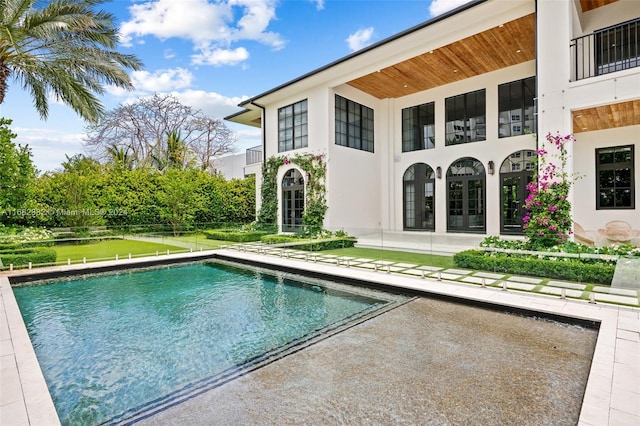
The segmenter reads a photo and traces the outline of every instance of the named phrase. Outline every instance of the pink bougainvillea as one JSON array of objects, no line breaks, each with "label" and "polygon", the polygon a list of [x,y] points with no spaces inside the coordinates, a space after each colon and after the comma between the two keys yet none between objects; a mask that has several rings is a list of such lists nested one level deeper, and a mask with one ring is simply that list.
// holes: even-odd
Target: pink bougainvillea
[{"label": "pink bougainvillea", "polygon": [[[536,248],[542,248],[561,244],[566,241],[571,233],[571,205],[568,199],[568,194],[575,177],[569,176],[566,170],[568,156],[566,146],[568,142],[575,142],[575,138],[571,135],[561,136],[558,132],[555,136],[550,133],[546,137],[546,141],[536,150],[537,156],[537,164],[532,181],[527,185],[528,195],[525,201],[526,214],[523,218],[523,227],[531,245]],[[550,154],[549,150],[544,148],[549,144],[558,154]],[[559,164],[553,163],[554,158],[559,160]]]}]

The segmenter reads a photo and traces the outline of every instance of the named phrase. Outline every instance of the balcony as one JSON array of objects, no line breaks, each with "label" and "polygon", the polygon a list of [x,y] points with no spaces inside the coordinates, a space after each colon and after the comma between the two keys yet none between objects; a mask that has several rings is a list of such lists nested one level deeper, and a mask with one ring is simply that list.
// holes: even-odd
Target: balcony
[{"label": "balcony", "polygon": [[575,81],[611,73],[640,66],[640,41],[639,37],[640,19],[630,21],[596,31],[590,34],[573,39],[570,44],[571,58],[573,64],[571,81]]},{"label": "balcony", "polygon": [[262,147],[263,146],[260,145],[246,149],[246,165],[249,165],[258,163],[262,162]]}]

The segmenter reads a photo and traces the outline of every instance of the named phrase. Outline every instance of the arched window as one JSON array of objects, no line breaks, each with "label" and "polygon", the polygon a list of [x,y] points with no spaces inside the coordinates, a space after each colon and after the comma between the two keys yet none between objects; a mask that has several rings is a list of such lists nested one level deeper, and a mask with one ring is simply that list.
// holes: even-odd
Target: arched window
[{"label": "arched window", "polygon": [[512,153],[504,160],[500,168],[500,174],[501,190],[500,194],[501,214],[501,233],[506,234],[523,234],[523,224],[522,220],[525,214],[524,201],[528,195],[527,184],[532,180],[534,168],[536,167],[536,153],[532,150],[523,150]]},{"label": "arched window", "polygon": [[457,160],[448,168],[446,177],[448,190],[447,203],[448,216],[447,221],[447,231],[460,232],[484,232],[486,228],[486,219],[485,215],[486,197],[485,169],[482,163],[474,158],[466,157]]},{"label": "arched window", "polygon": [[403,204],[404,210],[403,217],[405,230],[435,230],[435,174],[433,170],[429,165],[422,163],[416,163],[409,167],[405,172],[403,178]]},{"label": "arched window", "polygon": [[297,232],[302,230],[302,219],[305,207],[304,196],[304,179],[300,172],[296,169],[290,169],[284,176],[282,182],[282,232]]}]

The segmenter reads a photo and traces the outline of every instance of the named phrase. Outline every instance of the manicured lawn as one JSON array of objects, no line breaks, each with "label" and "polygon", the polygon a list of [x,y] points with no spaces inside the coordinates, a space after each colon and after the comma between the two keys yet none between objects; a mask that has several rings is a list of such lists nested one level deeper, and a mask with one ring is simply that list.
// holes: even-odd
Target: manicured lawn
[{"label": "manicured lawn", "polygon": [[175,237],[172,236],[162,237],[162,242],[166,244],[174,244],[179,246],[183,246],[187,245],[195,250],[199,250],[200,247],[207,249],[215,249],[219,248],[224,245],[234,244],[234,242],[217,240],[207,239],[204,234],[194,234],[190,235]]},{"label": "manicured lawn", "polygon": [[73,262],[81,261],[86,257],[87,261],[114,259],[116,254],[122,259],[128,257],[129,253],[133,256],[150,255],[155,255],[156,251],[166,254],[167,250],[174,252],[183,252],[189,250],[177,246],[144,241],[128,240],[106,240],[87,243],[57,245],[53,247],[57,253],[57,263],[65,263],[69,258]]},{"label": "manicured lawn", "polygon": [[343,256],[349,256],[359,258],[368,258],[376,260],[382,260],[431,266],[445,268],[454,268],[453,256],[447,256],[408,252],[365,248],[354,248],[348,248],[322,251],[323,254],[333,254]]}]

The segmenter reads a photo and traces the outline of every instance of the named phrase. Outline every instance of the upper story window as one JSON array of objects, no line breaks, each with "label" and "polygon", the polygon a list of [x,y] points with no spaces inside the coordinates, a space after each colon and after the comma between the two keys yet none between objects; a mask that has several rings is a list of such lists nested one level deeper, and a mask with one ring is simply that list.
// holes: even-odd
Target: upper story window
[{"label": "upper story window", "polygon": [[335,99],[335,144],[371,152],[374,152],[374,114],[373,109],[347,99],[336,94]]},{"label": "upper story window", "polygon": [[407,152],[419,150],[435,148],[435,115],[434,108],[435,102],[424,104],[402,109],[402,152]]},{"label": "upper story window", "polygon": [[445,99],[445,119],[446,123],[445,132],[446,146],[485,140],[486,138],[486,90],[480,90],[448,98]]},{"label": "upper story window", "polygon": [[280,152],[303,148],[308,146],[308,134],[307,99],[279,109],[278,112],[278,151]]},{"label": "upper story window", "polygon": [[525,79],[503,84],[498,86],[499,104],[499,138],[521,135],[535,132],[534,110],[535,86],[536,84],[535,77],[531,77]]},{"label": "upper story window", "polygon": [[596,149],[596,165],[597,183],[596,187],[597,209],[631,209],[635,208],[634,172],[634,146],[632,145]]}]

